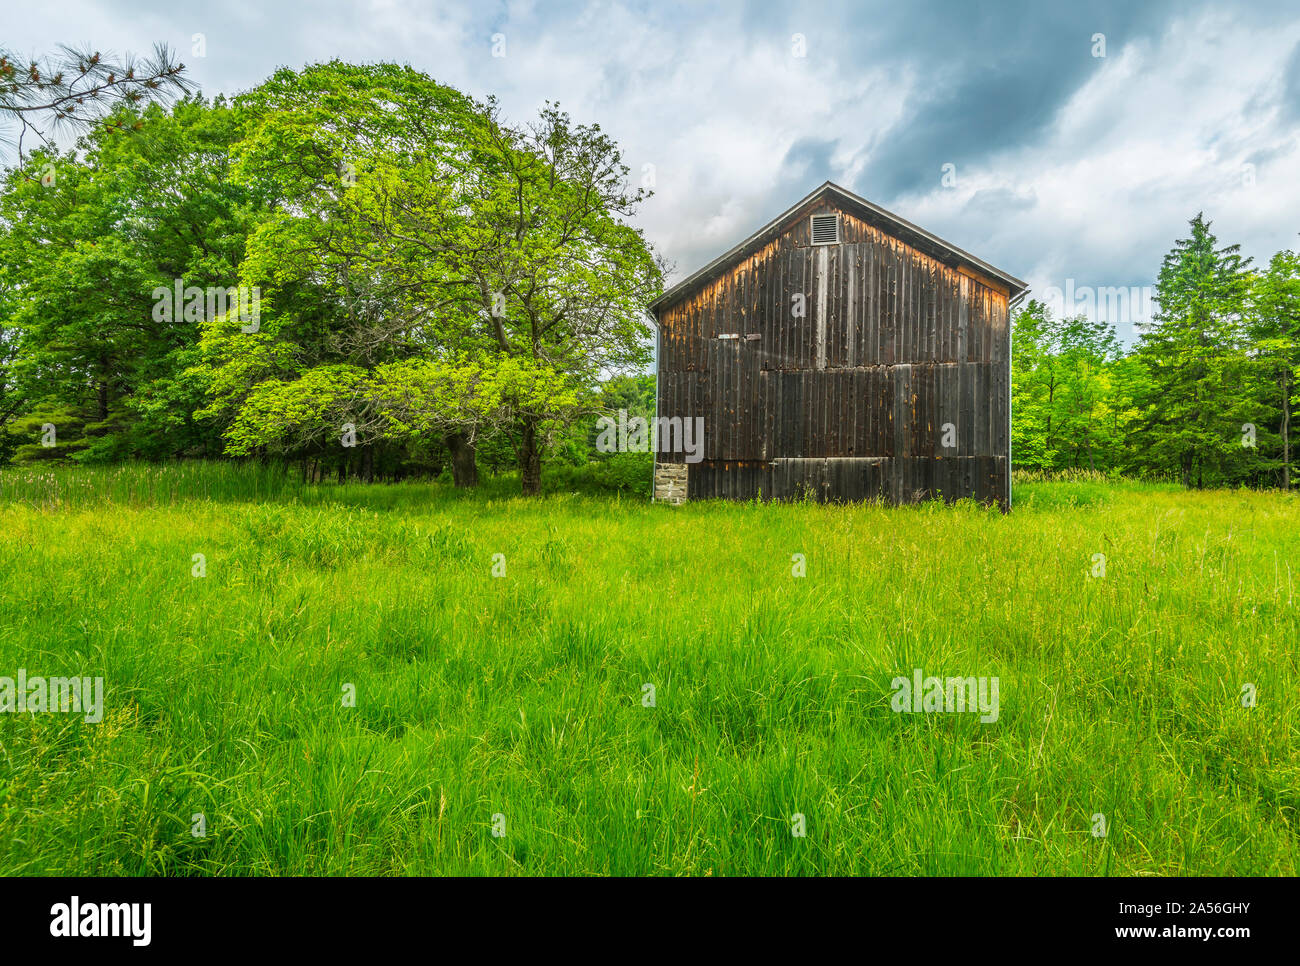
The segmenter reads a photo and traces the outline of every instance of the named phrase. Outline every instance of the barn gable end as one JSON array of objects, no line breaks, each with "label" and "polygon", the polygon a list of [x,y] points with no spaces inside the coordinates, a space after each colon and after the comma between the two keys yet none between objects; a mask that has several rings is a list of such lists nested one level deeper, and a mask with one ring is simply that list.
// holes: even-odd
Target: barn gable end
[{"label": "barn gable end", "polygon": [[[662,451],[657,455],[656,492],[671,481],[675,503],[685,463],[685,497],[792,498],[807,494],[822,500],[882,499],[896,503],[968,497],[1009,506],[1009,303],[1025,289],[1024,283],[829,182],[746,240],[665,293],[650,306],[658,322],[658,417],[669,420],[703,420],[703,447],[700,453]],[[819,238],[814,238],[813,216],[834,216],[835,225],[819,218]]]}]

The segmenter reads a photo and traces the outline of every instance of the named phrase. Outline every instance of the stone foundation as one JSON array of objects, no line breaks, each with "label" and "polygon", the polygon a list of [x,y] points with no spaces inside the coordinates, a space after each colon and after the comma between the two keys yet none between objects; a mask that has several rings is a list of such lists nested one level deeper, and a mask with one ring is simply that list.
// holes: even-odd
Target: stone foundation
[{"label": "stone foundation", "polygon": [[662,463],[656,462],[654,474],[654,501],[679,505],[687,500],[687,463]]}]

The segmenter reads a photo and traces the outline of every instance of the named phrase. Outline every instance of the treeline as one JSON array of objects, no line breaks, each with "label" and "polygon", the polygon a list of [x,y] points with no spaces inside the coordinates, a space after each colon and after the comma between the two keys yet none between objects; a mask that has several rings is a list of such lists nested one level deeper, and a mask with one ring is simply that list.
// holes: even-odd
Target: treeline
[{"label": "treeline", "polygon": [[149,460],[230,457],[284,462],[311,478],[388,478],[446,472],[460,485],[474,485],[480,466],[519,469],[525,493],[539,492],[542,461],[574,462],[593,420],[623,385],[610,375],[643,373],[651,360],[652,328],[643,307],[662,290],[662,266],[630,219],[648,191],[630,188],[618,146],[595,126],[577,125],[551,104],[524,127],[506,124],[493,102],[480,103],[408,67],[333,63],[283,71],[232,101],[185,97],[168,106],[125,103],[89,128],[73,150],[35,149],[4,173],[0,211],[0,462]]},{"label": "treeline", "polygon": [[[585,470],[618,490],[648,487],[650,455],[600,453],[596,420],[602,414],[653,415],[652,324],[643,308],[662,290],[663,266],[630,219],[649,192],[631,189],[618,147],[595,126],[580,126],[549,105],[526,127],[507,125],[492,102],[480,103],[408,67],[331,63],[278,73],[233,101],[186,96],[167,107],[126,96],[67,152],[47,145],[22,155],[0,182],[0,463],[236,458],[283,464],[310,480],[445,475],[461,486],[475,486],[479,472],[518,471],[524,493],[540,492],[543,461],[561,478]],[[1031,300],[1013,319],[1013,459],[1016,467],[1046,471],[1079,468],[1179,480],[1188,486],[1289,486],[1296,466],[1290,431],[1300,372],[1300,258],[1284,250],[1262,269],[1218,241],[1200,215],[1164,259],[1156,289],[1158,311],[1131,350],[1122,348],[1113,325],[1054,315]],[[26,101],[46,106],[64,87],[40,79]],[[179,69],[160,54],[149,77],[174,77]],[[104,63],[86,56],[75,69],[104,73]]]},{"label": "treeline", "polygon": [[1254,268],[1235,245],[1221,246],[1200,214],[1190,222],[1191,230],[1164,258],[1156,286],[1154,319],[1140,325],[1137,343],[1129,350],[1122,348],[1113,325],[1080,317],[1056,318],[1042,302],[1030,301],[1013,318],[1012,430],[1013,462],[1017,468],[1051,471],[1076,468],[1176,480],[1192,488],[1219,486],[1290,487],[1297,465],[1291,430],[1300,373],[1300,257],[1290,250],[1276,254],[1265,269]]}]

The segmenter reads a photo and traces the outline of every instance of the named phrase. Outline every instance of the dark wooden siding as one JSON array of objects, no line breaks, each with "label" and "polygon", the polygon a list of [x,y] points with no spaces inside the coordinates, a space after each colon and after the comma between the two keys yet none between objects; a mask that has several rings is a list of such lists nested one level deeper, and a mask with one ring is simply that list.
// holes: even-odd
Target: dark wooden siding
[{"label": "dark wooden siding", "polygon": [[[883,499],[894,502],[968,497],[1004,505],[1008,496],[1009,424],[1008,292],[995,281],[931,256],[858,217],[820,201],[792,215],[771,240],[677,300],[660,308],[659,405],[661,417],[704,417],[704,459],[688,469],[689,497],[785,498],[808,494],[823,500]],[[840,244],[815,246],[810,243],[810,215],[840,211]],[[954,423],[956,447],[942,446],[943,424]],[[797,293],[805,297],[803,316],[793,312]],[[681,462],[685,454],[663,453],[660,461]]]}]

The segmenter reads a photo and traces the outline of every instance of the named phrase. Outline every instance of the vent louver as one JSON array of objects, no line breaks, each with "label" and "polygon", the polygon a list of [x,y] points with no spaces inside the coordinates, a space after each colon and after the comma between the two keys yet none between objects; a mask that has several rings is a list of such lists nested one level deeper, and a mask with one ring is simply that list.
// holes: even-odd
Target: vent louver
[{"label": "vent louver", "polygon": [[839,242],[839,220],[837,214],[812,215],[811,224],[812,244],[816,245],[823,244],[835,244]]}]

